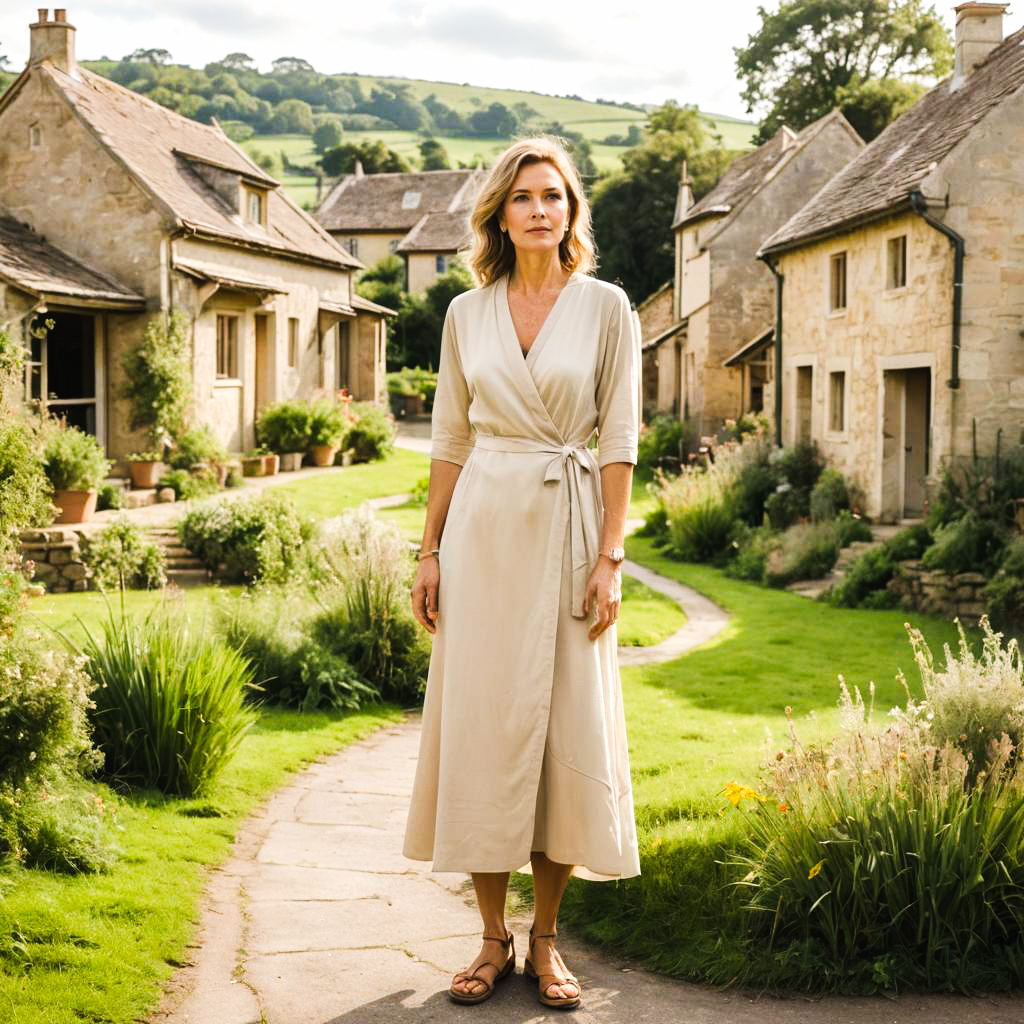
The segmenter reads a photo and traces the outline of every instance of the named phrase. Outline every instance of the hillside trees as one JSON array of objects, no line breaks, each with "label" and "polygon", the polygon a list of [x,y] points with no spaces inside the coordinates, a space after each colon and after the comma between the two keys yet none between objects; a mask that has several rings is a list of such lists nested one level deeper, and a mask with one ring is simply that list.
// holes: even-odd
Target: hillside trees
[{"label": "hillside trees", "polygon": [[399,154],[390,149],[380,140],[367,140],[359,143],[345,143],[329,150],[321,159],[320,164],[325,174],[331,177],[354,173],[357,160],[361,163],[364,173],[404,172],[410,170],[409,165]]},{"label": "hillside trees", "polygon": [[623,153],[624,170],[598,182],[593,200],[594,231],[600,257],[599,277],[608,281],[619,280],[632,299],[639,303],[672,276],[674,265],[672,226],[682,161],[687,160],[696,199],[709,192],[727,168],[733,156],[704,130],[695,107],[683,107],[671,101],[650,113],[643,142]]},{"label": "hillside trees", "polygon": [[743,97],[750,111],[763,112],[759,140],[764,142],[784,124],[797,131],[838,106],[864,138],[869,141],[923,92],[924,84],[945,75],[952,68],[952,44],[935,8],[917,0],[782,0],[776,12],[759,8],[762,25],[745,46],[735,48],[737,74],[744,83]]},{"label": "hillside trees", "polygon": [[451,165],[449,156],[443,145],[437,139],[429,138],[421,142],[419,146],[421,169],[425,171],[450,169]]}]

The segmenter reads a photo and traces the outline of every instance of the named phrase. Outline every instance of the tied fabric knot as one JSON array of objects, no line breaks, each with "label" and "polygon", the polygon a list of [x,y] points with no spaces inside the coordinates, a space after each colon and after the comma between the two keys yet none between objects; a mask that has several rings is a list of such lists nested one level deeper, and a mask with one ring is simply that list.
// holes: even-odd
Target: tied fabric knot
[{"label": "tied fabric knot", "polygon": [[572,583],[571,596],[571,613],[574,618],[585,618],[584,603],[590,571],[590,560],[587,549],[581,486],[583,472],[592,472],[593,457],[588,448],[563,445],[555,456],[548,464],[544,479],[544,484],[566,482],[569,501],[570,554]]}]

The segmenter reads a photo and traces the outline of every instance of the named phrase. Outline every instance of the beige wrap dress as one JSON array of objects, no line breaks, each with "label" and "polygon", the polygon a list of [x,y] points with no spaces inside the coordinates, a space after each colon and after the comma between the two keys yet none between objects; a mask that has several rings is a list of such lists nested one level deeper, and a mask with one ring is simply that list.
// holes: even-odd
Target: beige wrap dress
[{"label": "beige wrap dress", "polygon": [[[501,872],[520,869],[535,850],[591,879],[615,879],[640,873],[614,625],[591,642],[582,606],[587,581],[598,556],[602,516],[600,467],[613,462],[637,462],[640,345],[628,300],[620,288],[576,273],[566,283],[524,359],[507,302],[507,278],[455,298],[446,316],[432,424],[432,458],[462,465],[444,526],[440,547],[439,617],[428,674],[420,749],[403,853],[413,860],[431,860],[436,871]],[[586,445],[597,431],[598,453]]]}]

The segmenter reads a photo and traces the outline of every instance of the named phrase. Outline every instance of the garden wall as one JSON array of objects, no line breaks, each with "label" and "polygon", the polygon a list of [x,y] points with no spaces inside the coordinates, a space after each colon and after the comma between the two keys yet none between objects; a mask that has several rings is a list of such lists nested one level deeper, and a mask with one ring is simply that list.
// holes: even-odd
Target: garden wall
[{"label": "garden wall", "polygon": [[902,607],[911,608],[922,613],[938,615],[948,619],[957,618],[965,625],[977,625],[985,610],[982,592],[988,581],[981,573],[973,572],[950,574],[925,569],[919,561],[906,561],[899,564],[895,575],[888,585],[888,589],[898,595]]},{"label": "garden wall", "polygon": [[84,591],[88,589],[88,573],[81,557],[81,541],[90,531],[83,529],[76,529],[64,526],[24,531],[20,535],[22,557],[35,563],[33,580],[45,584],[49,593],[62,593],[70,591]]}]

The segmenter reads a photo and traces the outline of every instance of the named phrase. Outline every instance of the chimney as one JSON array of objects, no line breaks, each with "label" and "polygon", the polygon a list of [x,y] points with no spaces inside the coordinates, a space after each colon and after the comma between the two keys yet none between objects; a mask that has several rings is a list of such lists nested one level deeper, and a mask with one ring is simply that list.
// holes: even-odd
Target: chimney
[{"label": "chimney", "polygon": [[688,209],[694,205],[694,200],[692,188],[693,183],[688,170],[688,163],[685,158],[682,162],[673,224],[678,223],[682,218]]},{"label": "chimney", "polygon": [[48,59],[54,67],[76,78],[77,70],[74,44],[75,28],[67,22],[65,9],[54,9],[54,21],[48,21],[48,9],[38,9],[38,22],[30,26],[30,66],[36,66]]},{"label": "chimney", "polygon": [[955,62],[951,90],[959,89],[975,69],[1003,39],[1003,16],[1009,5],[1004,3],[969,2],[956,7]]}]

